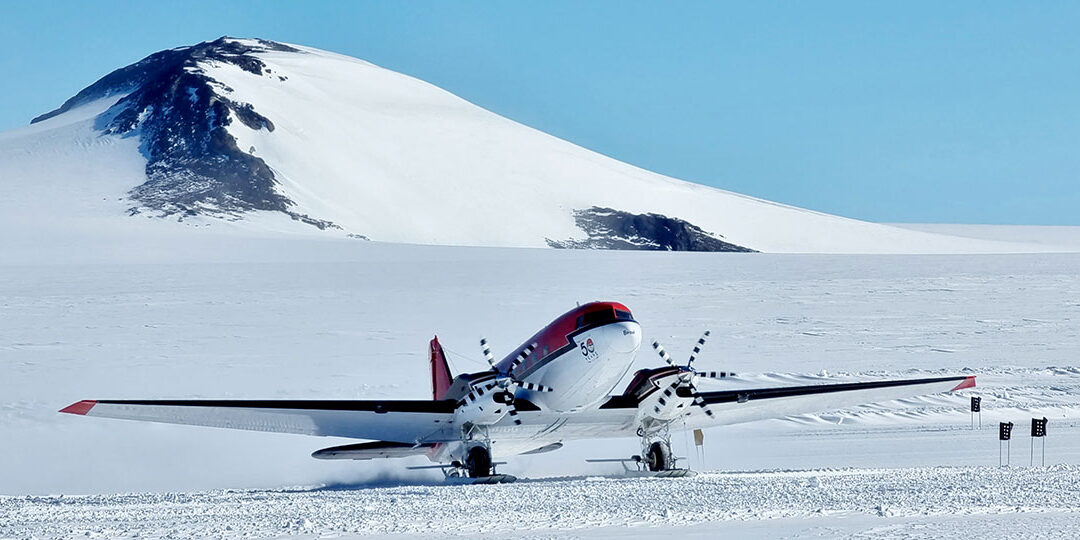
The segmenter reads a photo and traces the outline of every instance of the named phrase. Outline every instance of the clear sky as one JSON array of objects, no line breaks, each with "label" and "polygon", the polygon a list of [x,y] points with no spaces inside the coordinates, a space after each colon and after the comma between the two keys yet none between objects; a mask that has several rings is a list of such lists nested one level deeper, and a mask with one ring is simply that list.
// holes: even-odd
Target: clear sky
[{"label": "clear sky", "polygon": [[20,2],[0,0],[0,130],[12,129],[53,108],[106,73],[156,51],[229,35],[298,43],[359,57],[434,83],[492,111],[624,161],[679,178],[830,213],[877,221],[1080,225],[1080,2],[661,2],[416,2]]}]

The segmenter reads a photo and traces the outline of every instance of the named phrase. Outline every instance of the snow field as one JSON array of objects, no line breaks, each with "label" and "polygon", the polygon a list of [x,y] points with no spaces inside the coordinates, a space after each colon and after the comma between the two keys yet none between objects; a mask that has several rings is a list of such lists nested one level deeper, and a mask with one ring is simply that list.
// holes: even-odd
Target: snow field
[{"label": "snow field", "polygon": [[[89,245],[63,253],[40,251],[38,259],[0,262],[0,456],[0,537],[329,537],[367,534],[428,536],[501,537],[521,527],[520,537],[709,537],[718,530],[734,537],[955,537],[982,530],[986,537],[1058,535],[1080,530],[1075,488],[1080,460],[1080,256],[1063,254],[1000,256],[830,256],[633,253],[437,247],[218,235],[179,236],[164,249],[134,240],[119,263]],[[512,459],[499,470],[533,480],[507,486],[443,486],[437,473],[403,471],[424,459],[374,463],[326,463],[309,458],[310,451],[350,441],[75,417],[55,412],[75,400],[93,398],[425,398],[429,392],[424,351],[432,334],[438,334],[456,371],[484,369],[477,342],[486,335],[497,351],[510,348],[575,303],[598,299],[623,300],[642,323],[645,340],[658,339],[680,360],[706,327],[714,333],[698,363],[701,369],[736,371],[741,385],[764,385],[971,373],[978,375],[985,429],[972,432],[966,410],[969,392],[707,430],[704,462],[691,458],[694,469],[732,471],[679,480],[610,479],[619,468],[585,465],[584,458],[628,456],[638,451],[637,440],[574,441],[558,452]],[[1027,419],[1048,416],[1047,469],[998,469],[994,421],[1014,421],[1013,465],[1028,464]],[[639,368],[659,363],[647,348],[638,355]],[[674,436],[675,450],[686,457],[684,437]]]},{"label": "snow field", "polygon": [[0,537],[74,538],[297,537],[307,538],[413,534],[425,537],[465,537],[515,535],[530,537],[590,537],[592,531],[629,538],[650,527],[739,530],[737,523],[804,518],[803,528],[819,527],[821,518],[833,518],[839,523],[854,517],[871,529],[910,527],[913,521],[972,516],[1050,514],[1063,519],[1075,530],[1080,506],[1080,467],[1061,465],[1046,468],[942,467],[899,469],[825,469],[821,470],[708,473],[682,479],[583,477],[528,481],[502,485],[470,486],[423,485],[264,490],[231,490],[178,494],[143,494],[61,497],[0,497]]}]

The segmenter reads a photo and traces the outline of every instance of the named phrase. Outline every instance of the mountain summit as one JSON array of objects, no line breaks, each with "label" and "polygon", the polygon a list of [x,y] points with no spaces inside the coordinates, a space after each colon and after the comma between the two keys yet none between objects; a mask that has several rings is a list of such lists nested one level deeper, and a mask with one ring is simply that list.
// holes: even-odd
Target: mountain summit
[{"label": "mountain summit", "polygon": [[[46,120],[83,105],[115,96],[123,97],[98,117],[94,127],[106,135],[139,136],[141,150],[146,159],[146,181],[130,191],[131,198],[140,205],[131,210],[150,209],[167,216],[174,214],[236,214],[253,210],[279,211],[322,228],[331,224],[299,214],[291,209],[296,205],[277,189],[274,173],[264,160],[240,149],[227,128],[236,121],[253,130],[274,131],[274,123],[254,110],[253,104],[236,100],[233,89],[214,79],[208,72],[217,69],[236,68],[252,76],[273,80],[273,71],[255,54],[268,52],[301,53],[297,48],[264,40],[237,40],[223,37],[214,41],[158,52],[134,64],[114,71],[80,92],[57,109],[33,119],[31,123]],[[287,79],[283,76],[277,76],[279,83]]]},{"label": "mountain summit", "polygon": [[25,128],[0,135],[0,183],[21,181],[0,188],[32,200],[29,190],[41,189],[55,196],[62,191],[89,217],[142,215],[211,225],[222,220],[259,226],[261,215],[289,216],[290,228],[383,241],[431,244],[657,250],[812,252],[931,252],[1014,251],[1015,246],[923,233],[832,216],[681,181],[634,167],[498,116],[428,83],[354,58],[315,49],[263,40],[225,38],[159,52],[107,75]]}]

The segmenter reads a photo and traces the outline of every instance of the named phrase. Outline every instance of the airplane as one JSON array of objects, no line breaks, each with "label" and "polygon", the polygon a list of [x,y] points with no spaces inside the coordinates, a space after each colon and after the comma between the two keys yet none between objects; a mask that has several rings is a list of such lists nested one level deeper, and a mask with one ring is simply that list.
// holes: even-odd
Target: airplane
[{"label": "airplane", "polygon": [[[491,369],[453,376],[437,336],[430,341],[428,350],[432,391],[431,400],[81,400],[59,411],[71,414],[225,428],[361,439],[370,441],[322,449],[311,454],[314,458],[363,460],[425,455],[450,477],[482,481],[496,477],[493,459],[555,451],[568,440],[637,437],[641,442],[641,455],[630,458],[644,470],[659,475],[677,471],[671,445],[671,431],[699,429],[814,412],[975,387],[975,376],[960,376],[757,388],[738,381],[731,372],[698,371],[694,366],[709,333],[699,339],[685,365],[677,363],[656,340],[652,345],[665,365],[638,370],[621,393],[613,393],[631,368],[642,341],[642,330],[629,308],[618,302],[591,302],[567,311],[497,362],[487,341],[481,338],[481,350]],[[704,379],[726,380],[727,390],[700,391],[696,384]]]}]

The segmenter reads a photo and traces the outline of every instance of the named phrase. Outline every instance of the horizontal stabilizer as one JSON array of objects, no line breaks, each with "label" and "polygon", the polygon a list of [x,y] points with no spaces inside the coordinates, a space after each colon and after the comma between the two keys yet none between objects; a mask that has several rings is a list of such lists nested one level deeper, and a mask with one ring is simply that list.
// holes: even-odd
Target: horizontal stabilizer
[{"label": "horizontal stabilizer", "polygon": [[520,453],[523,455],[528,455],[545,453],[557,450],[564,446],[562,442],[556,442],[531,450]]},{"label": "horizontal stabilizer", "polygon": [[434,445],[416,445],[384,441],[361,443],[338,446],[322,449],[312,453],[312,457],[319,459],[337,459],[364,460],[406,457],[416,455],[423,455]]}]

